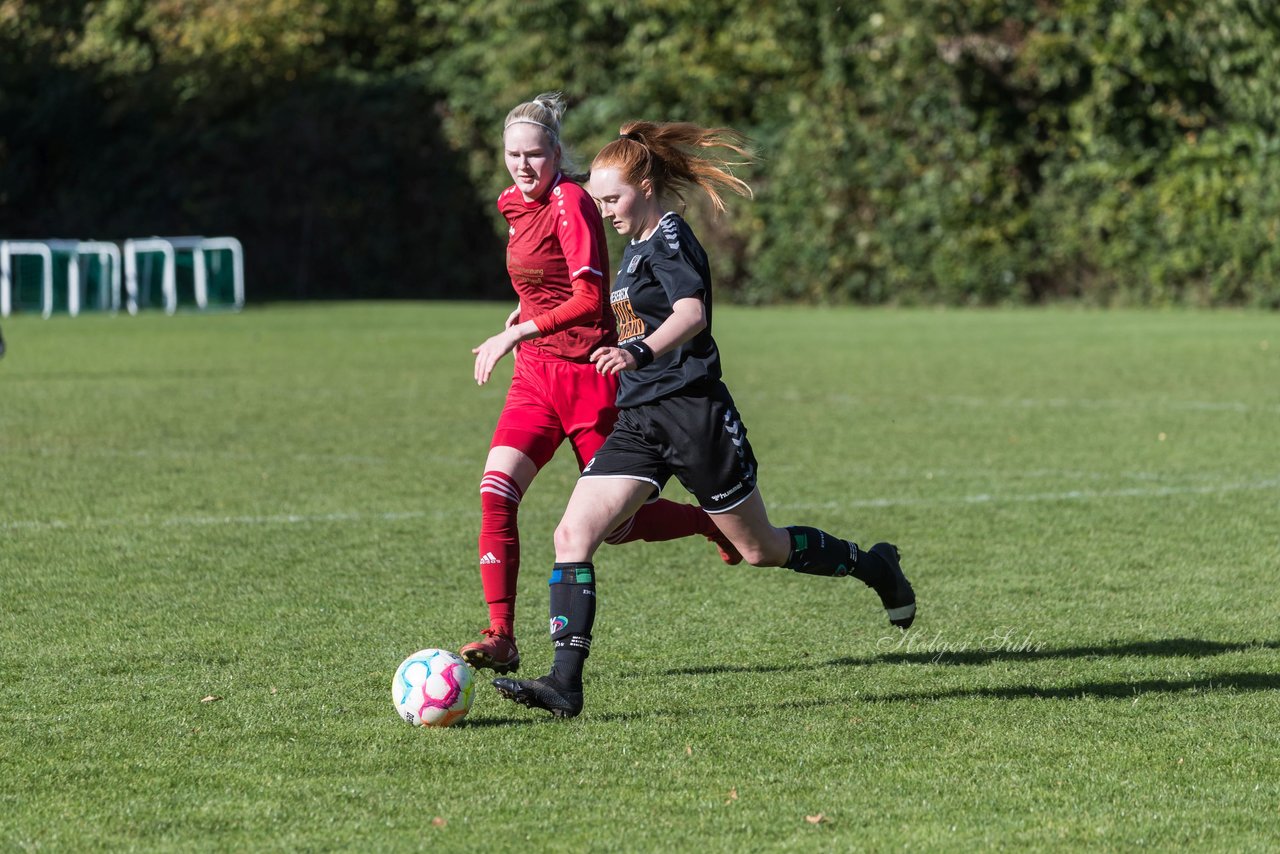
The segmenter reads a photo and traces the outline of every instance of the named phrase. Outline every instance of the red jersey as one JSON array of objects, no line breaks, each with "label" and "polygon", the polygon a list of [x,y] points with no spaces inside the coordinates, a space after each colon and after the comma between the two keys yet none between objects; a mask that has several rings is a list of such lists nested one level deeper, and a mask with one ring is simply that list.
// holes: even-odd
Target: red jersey
[{"label": "red jersey", "polygon": [[616,322],[608,298],[608,256],[603,223],[595,204],[582,187],[558,175],[550,190],[538,200],[528,203],[514,185],[502,192],[496,204],[510,226],[506,265],[521,306],[520,323],[532,319],[543,334],[520,345],[536,349],[544,355],[582,362],[598,347],[616,343]]}]

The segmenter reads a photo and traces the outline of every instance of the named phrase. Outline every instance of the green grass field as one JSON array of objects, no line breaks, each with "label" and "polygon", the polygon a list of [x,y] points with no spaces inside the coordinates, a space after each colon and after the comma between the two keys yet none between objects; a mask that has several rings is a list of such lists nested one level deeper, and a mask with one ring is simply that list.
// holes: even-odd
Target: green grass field
[{"label": "green grass field", "polygon": [[[4,320],[10,353],[0,362],[0,850],[847,851],[1091,848],[1276,851],[1280,834],[1280,315],[1224,312],[719,309],[715,318],[729,382],[751,433],[774,522],[813,524],[862,542],[897,541],[921,608],[910,634],[891,633],[875,595],[856,582],[720,564],[705,540],[606,547],[599,554],[600,606],[583,718],[561,723],[506,702],[483,679],[465,726],[441,731],[412,729],[393,715],[389,679],[401,658],[422,646],[458,647],[486,624],[476,565],[479,475],[512,365],[483,389],[472,383],[470,347],[500,326],[508,306],[421,303],[256,308],[237,314]],[[537,481],[522,506],[521,642],[529,676],[550,664],[545,618],[552,531],[576,474],[566,452]]]}]

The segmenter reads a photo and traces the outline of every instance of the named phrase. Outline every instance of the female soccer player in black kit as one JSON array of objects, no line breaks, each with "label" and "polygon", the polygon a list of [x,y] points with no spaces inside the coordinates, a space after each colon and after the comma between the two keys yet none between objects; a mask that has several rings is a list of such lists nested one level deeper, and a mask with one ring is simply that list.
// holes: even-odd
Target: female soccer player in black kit
[{"label": "female soccer player in black kit", "polygon": [[708,151],[718,149],[747,159],[746,139],[736,131],[679,123],[630,122],[594,159],[588,188],[605,218],[620,234],[630,236],[610,297],[618,328],[618,345],[598,347],[589,357],[599,373],[619,376],[619,416],[611,434],[582,472],[554,536],[556,559],[550,582],[551,635],[556,649],[551,673],[533,680],[495,679],[493,684],[507,699],[563,717],[577,716],[583,707],[582,669],[590,650],[596,600],[593,555],[607,534],[649,500],[654,500],[672,474],[692,493],[747,562],[754,566],[780,566],[811,575],[858,578],[878,594],[892,624],[907,629],[917,613],[913,589],[901,570],[897,547],[884,541],[866,549],[810,526],[774,527],[757,486],[756,461],[734,401],[721,379],[720,355],[712,335],[712,290],[707,256],[687,222],[666,208],[665,199],[695,188],[704,191],[718,211],[724,211],[721,189],[749,197],[750,187],[729,172],[730,161]]}]

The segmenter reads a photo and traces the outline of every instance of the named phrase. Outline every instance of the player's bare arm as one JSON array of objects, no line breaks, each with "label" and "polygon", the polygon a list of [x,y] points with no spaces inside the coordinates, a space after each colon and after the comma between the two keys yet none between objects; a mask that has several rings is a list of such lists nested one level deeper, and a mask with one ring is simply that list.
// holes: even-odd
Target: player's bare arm
[{"label": "player's bare arm", "polygon": [[[644,345],[650,349],[654,358],[660,357],[692,339],[707,327],[704,301],[697,298],[685,298],[676,301],[672,307],[672,314],[648,336],[644,338]],[[624,347],[604,347],[596,350],[589,357],[600,374],[615,374],[625,370],[635,370],[638,366],[636,355]]]}]

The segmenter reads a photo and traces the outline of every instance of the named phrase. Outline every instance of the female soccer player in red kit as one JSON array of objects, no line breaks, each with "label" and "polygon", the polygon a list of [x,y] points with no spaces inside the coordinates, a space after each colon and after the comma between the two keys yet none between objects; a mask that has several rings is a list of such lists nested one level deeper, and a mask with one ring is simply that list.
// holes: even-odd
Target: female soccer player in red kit
[{"label": "female soccer player in red kit", "polygon": [[[596,348],[617,344],[616,322],[607,297],[609,264],[603,222],[592,198],[564,174],[559,124],[565,108],[559,94],[544,94],[511,110],[504,125],[505,161],[514,183],[499,196],[498,206],[508,223],[507,267],[520,303],[503,330],[475,348],[474,378],[479,385],[488,381],[497,362],[519,346],[512,382],[492,439],[481,484],[480,571],[491,623],[480,641],[463,646],[459,652],[470,665],[506,673],[518,669],[520,659],[514,636],[514,607],[519,566],[518,507],[536,474],[566,439],[571,443],[580,469],[594,456],[616,422],[617,377],[599,373],[588,359]],[[703,510],[690,505],[661,500],[645,506],[610,532],[605,542],[660,541],[701,534],[716,543],[726,563],[742,560]]]}]

